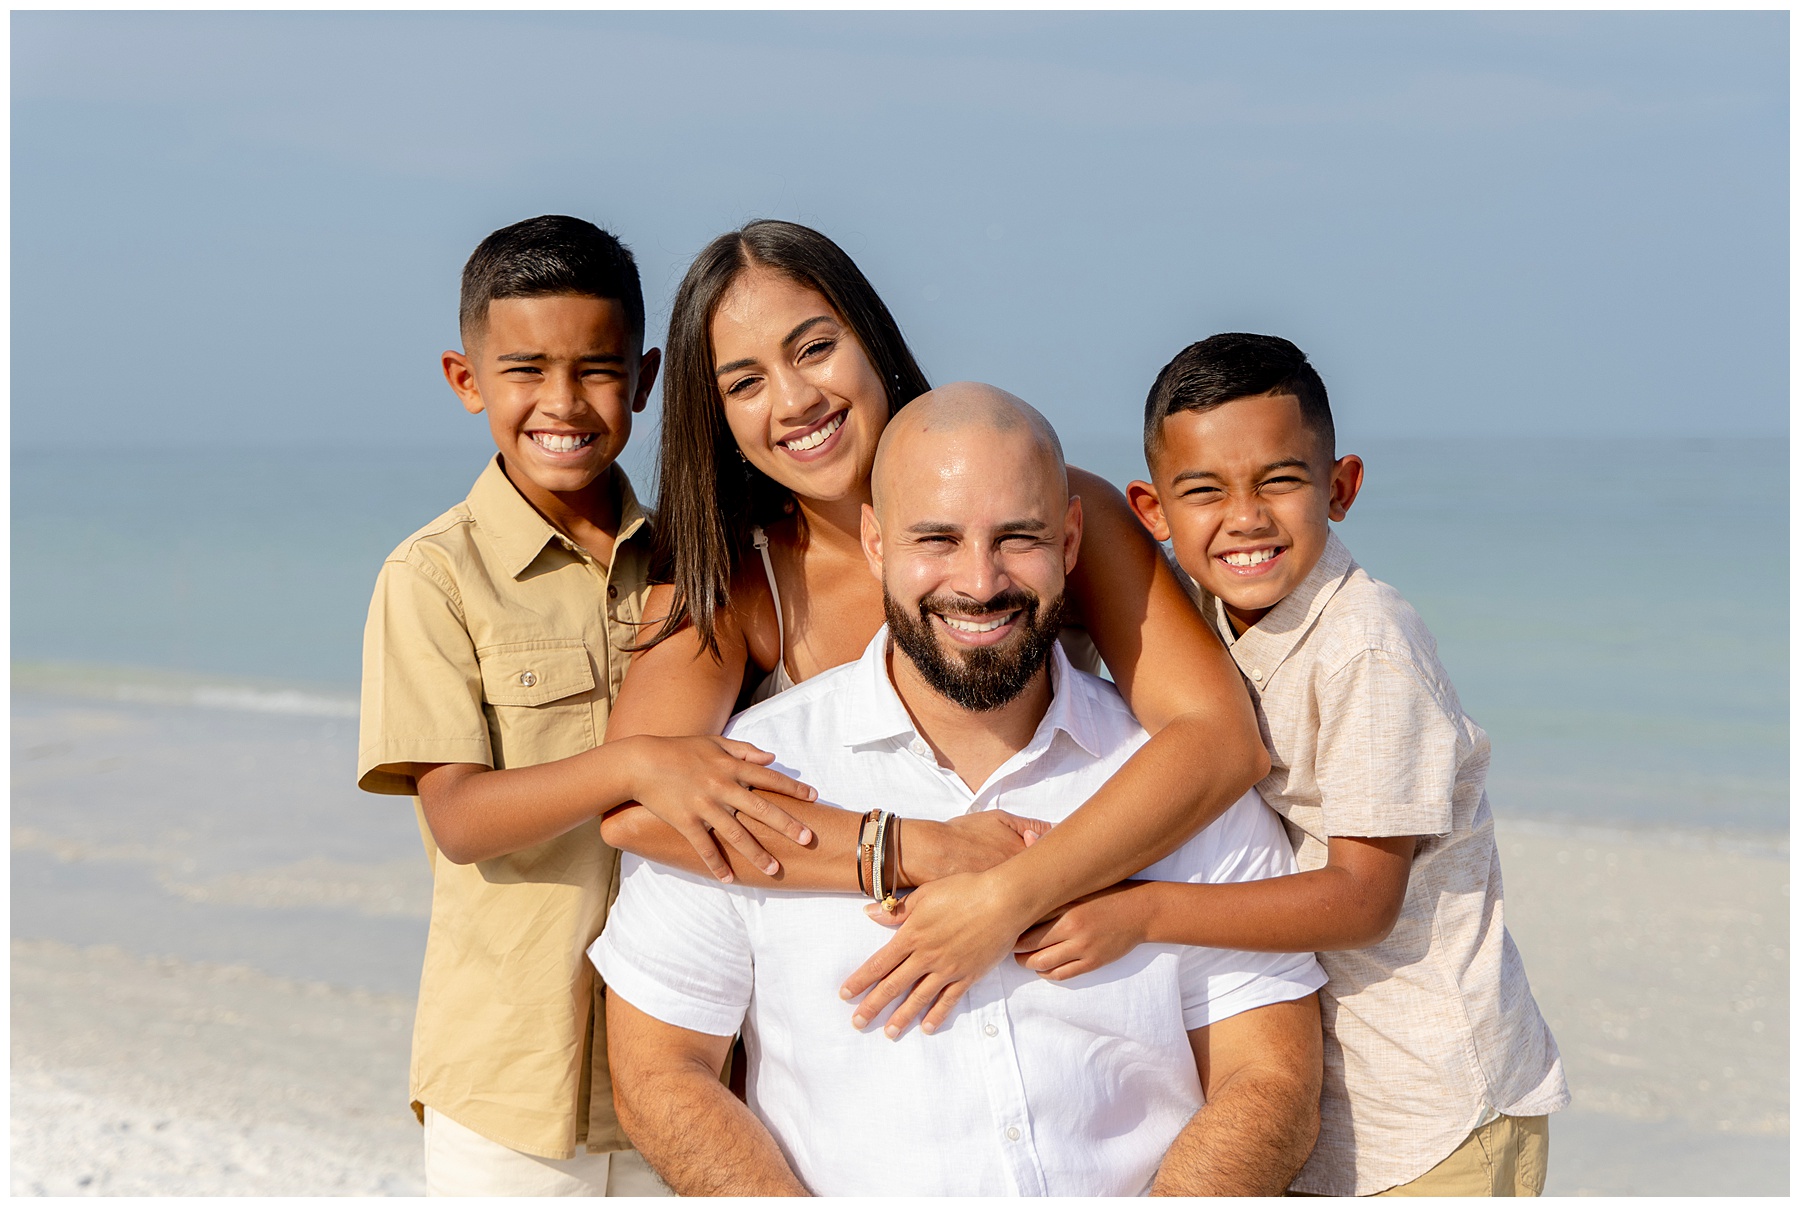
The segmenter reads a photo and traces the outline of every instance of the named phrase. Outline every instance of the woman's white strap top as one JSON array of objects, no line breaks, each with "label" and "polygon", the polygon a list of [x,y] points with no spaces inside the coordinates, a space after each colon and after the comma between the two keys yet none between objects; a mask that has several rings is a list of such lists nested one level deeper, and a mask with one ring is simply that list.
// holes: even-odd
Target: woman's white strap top
[{"label": "woman's white strap top", "polygon": [[758,685],[751,697],[750,704],[759,703],[794,686],[794,681],[789,674],[785,662],[785,634],[780,595],[769,552],[767,535],[759,525],[752,529],[753,544],[760,554],[776,615],[778,628],[778,664]]}]

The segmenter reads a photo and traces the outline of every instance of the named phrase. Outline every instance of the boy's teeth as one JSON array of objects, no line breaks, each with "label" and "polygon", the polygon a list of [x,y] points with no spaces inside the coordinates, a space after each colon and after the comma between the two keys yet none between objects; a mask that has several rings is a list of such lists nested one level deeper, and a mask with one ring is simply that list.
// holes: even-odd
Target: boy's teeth
[{"label": "boy's teeth", "polygon": [[979,634],[993,631],[1011,619],[1013,614],[1009,613],[986,621],[976,621],[939,614],[945,624],[958,630],[973,634]]},{"label": "boy's teeth", "polygon": [[1245,567],[1257,565],[1272,559],[1280,551],[1276,549],[1261,549],[1247,552],[1234,552],[1223,555],[1223,559],[1230,565],[1240,567]]},{"label": "boy's teeth", "polygon": [[569,452],[585,446],[593,440],[595,434],[558,434],[537,432],[531,433],[532,439],[548,451],[557,452]]},{"label": "boy's teeth", "polygon": [[819,429],[797,440],[782,442],[783,447],[796,452],[807,451],[820,445],[840,428],[845,416],[840,413]]}]

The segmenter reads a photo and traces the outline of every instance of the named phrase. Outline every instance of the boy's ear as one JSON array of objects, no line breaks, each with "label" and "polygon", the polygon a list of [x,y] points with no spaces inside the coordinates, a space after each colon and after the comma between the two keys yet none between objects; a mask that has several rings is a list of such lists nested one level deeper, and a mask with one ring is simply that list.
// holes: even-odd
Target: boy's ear
[{"label": "boy's ear", "polygon": [[661,349],[651,348],[642,354],[638,371],[638,378],[636,391],[632,404],[632,413],[641,413],[645,408],[651,391],[655,383],[661,361]]},{"label": "boy's ear", "polygon": [[442,370],[446,380],[470,414],[480,414],[484,407],[472,365],[464,353],[447,349],[441,356]]},{"label": "boy's ear", "polygon": [[1126,494],[1129,505],[1139,520],[1159,543],[1170,540],[1170,533],[1159,496],[1154,486],[1147,481],[1135,480],[1127,484]]},{"label": "boy's ear", "polygon": [[1343,521],[1359,492],[1364,478],[1364,466],[1359,456],[1346,455],[1337,460],[1331,471],[1329,513],[1331,521]]}]

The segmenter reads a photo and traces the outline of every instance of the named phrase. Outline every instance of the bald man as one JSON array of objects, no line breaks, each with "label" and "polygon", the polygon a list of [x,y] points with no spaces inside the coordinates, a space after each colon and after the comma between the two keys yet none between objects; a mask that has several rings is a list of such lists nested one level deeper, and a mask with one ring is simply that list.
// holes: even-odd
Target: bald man
[{"label": "bald man", "polygon": [[[620,1119],[637,1148],[678,1194],[1066,1195],[1280,1193],[1304,1161],[1316,1135],[1321,1041],[1315,991],[1324,978],[1312,956],[1142,945],[1106,968],[1054,982],[1007,961],[976,982],[935,1031],[903,1033],[879,1012],[859,1030],[835,990],[887,936],[853,896],[732,886],[625,855],[620,895],[591,954],[608,987],[609,1052]],[[1081,515],[1054,431],[1028,404],[992,387],[963,382],[928,393],[898,412],[883,435],[862,534],[869,567],[883,585],[888,623],[857,662],[823,673],[735,718],[727,734],[776,752],[780,769],[818,788],[821,803],[942,820],[992,807],[1056,822],[1086,800],[1146,739],[1113,687],[1070,666],[1056,639],[1065,580],[1080,547]],[[1293,872],[1291,852],[1278,820],[1253,792],[1141,878],[1174,881],[1248,880]],[[732,1097],[718,1075],[740,1029],[748,1051],[747,1102]],[[869,852],[863,878],[879,896],[890,880]],[[904,860],[904,828],[883,858]]]}]

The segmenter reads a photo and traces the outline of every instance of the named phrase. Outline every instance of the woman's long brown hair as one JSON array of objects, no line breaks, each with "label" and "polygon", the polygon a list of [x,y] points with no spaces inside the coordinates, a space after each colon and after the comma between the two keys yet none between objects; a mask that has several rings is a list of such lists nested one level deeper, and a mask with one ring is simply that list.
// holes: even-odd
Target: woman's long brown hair
[{"label": "woman's long brown hair", "polygon": [[717,615],[727,605],[733,573],[751,546],[751,527],[779,520],[792,500],[792,493],[742,460],[726,421],[716,379],[710,326],[721,299],[738,277],[752,265],[768,268],[821,293],[856,336],[885,385],[891,414],[930,388],[887,307],[849,256],[829,238],[805,226],[777,220],[759,220],[714,239],[691,264],[675,297],[667,342],[653,562],[657,578],[675,585],[674,608],[645,647],[655,645],[691,622],[706,647],[718,658]]}]

